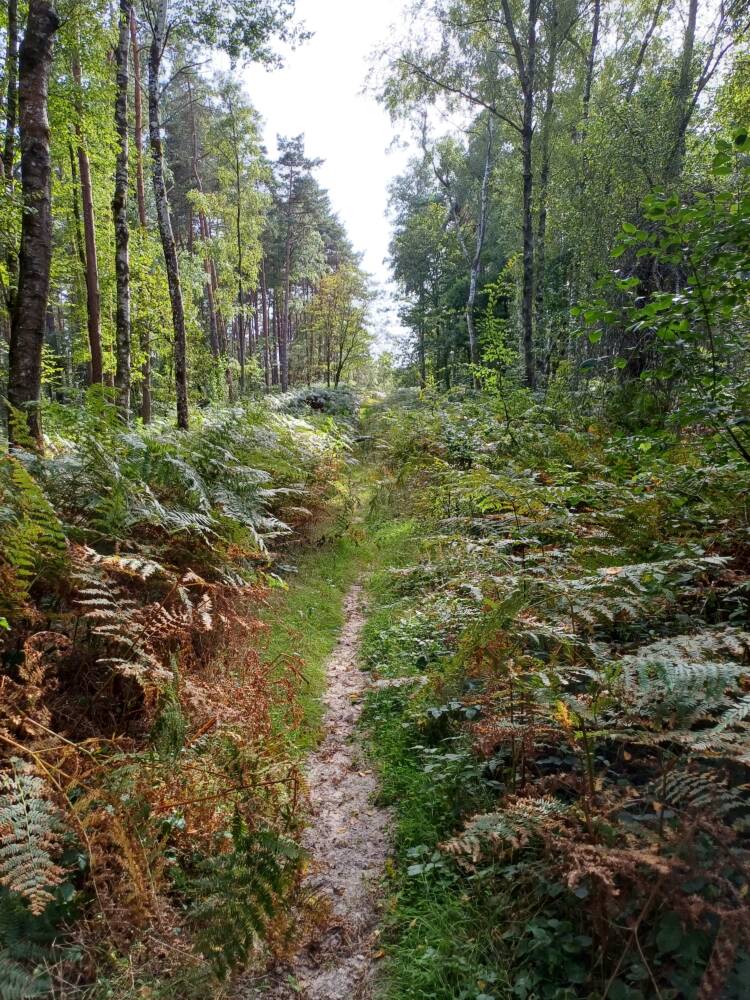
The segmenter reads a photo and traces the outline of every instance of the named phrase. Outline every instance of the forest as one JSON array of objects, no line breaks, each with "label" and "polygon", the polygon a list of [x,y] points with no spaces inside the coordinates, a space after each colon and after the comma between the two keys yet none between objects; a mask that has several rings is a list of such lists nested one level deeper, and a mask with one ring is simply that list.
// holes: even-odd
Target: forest
[{"label": "forest", "polygon": [[[267,85],[315,41],[315,13],[335,0],[1,0],[0,26],[0,1000],[273,1000],[745,1000],[750,982],[750,2],[734,0],[409,0],[354,82],[405,154],[387,182],[390,290],[372,275],[304,134],[279,135],[272,149],[245,74],[264,65]],[[339,95],[326,92],[323,113],[337,120]]]}]

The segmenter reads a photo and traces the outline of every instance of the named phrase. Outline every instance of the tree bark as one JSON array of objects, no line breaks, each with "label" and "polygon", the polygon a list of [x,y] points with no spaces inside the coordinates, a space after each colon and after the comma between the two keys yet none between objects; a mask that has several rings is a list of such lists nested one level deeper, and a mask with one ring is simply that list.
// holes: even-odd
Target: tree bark
[{"label": "tree bark", "polygon": [[243,207],[241,181],[241,167],[239,153],[239,138],[237,134],[234,116],[232,116],[232,134],[234,149],[235,197],[236,205],[235,223],[236,231],[237,265],[238,300],[239,309],[238,318],[238,326],[240,349],[239,353],[240,367],[240,389],[243,394],[245,390],[245,322],[243,277],[243,268],[244,264],[241,225]]},{"label": "tree bark", "polygon": [[[216,361],[222,354],[219,339],[219,328],[215,303],[214,288],[214,279],[209,247],[210,231],[204,211],[200,208],[198,214],[200,236],[203,246],[203,264],[206,277],[204,283],[209,329],[209,346],[213,357]],[[191,158],[191,169],[197,191],[202,194],[203,188],[198,165],[200,154],[191,82],[189,76],[187,81],[192,143]],[[188,245],[192,246],[192,225],[188,237]]]},{"label": "tree bark", "polygon": [[118,140],[118,151],[116,164],[115,185],[112,207],[115,233],[116,305],[116,366],[115,381],[117,408],[122,420],[127,424],[130,414],[131,371],[130,280],[129,254],[128,191],[129,176],[128,167],[128,104],[130,23],[132,12],[132,0],[119,0],[120,16],[118,42],[116,52],[117,73],[116,84],[115,123]]},{"label": "tree bark", "polygon": [[698,0],[689,0],[688,15],[680,62],[680,73],[675,94],[675,138],[665,172],[668,180],[673,181],[679,178],[682,172],[686,149],[685,134],[690,115],[688,111],[693,83],[695,46],[698,5]]},{"label": "tree bark", "polygon": [[536,331],[544,331],[546,324],[546,283],[545,279],[546,259],[546,239],[548,194],[550,171],[550,137],[552,125],[558,46],[559,14],[557,1],[553,0],[551,7],[550,32],[545,100],[541,131],[540,154],[541,162],[538,195],[538,219],[536,245],[535,313]]},{"label": "tree bark", "polygon": [[[474,253],[470,266],[470,282],[466,308],[466,318],[469,341],[470,360],[473,366],[478,362],[478,355],[475,330],[474,313],[481,262],[481,256],[484,245],[489,209],[489,186],[492,164],[493,134],[492,120],[488,120],[487,127],[487,146],[480,192],[479,213]],[[476,375],[472,372],[472,384],[477,387]]]},{"label": "tree bark", "polygon": [[72,67],[73,77],[76,87],[76,117],[75,125],[79,179],[80,183],[85,254],[85,273],[87,316],[87,327],[91,361],[90,376],[90,384],[101,384],[103,380],[103,361],[100,325],[100,297],[92,183],[90,167],[83,130],[83,107],[80,63],[77,54]]},{"label": "tree bark", "polygon": [[18,58],[18,17],[17,0],[8,0],[7,21],[6,75],[7,79],[6,96],[6,111],[5,132],[3,154],[3,169],[5,177],[8,181],[12,181],[12,175],[15,152],[15,133],[17,121]]},{"label": "tree bark", "polygon": [[187,372],[187,342],[183,302],[176,245],[170,215],[170,211],[164,173],[164,157],[161,134],[160,112],[159,77],[164,40],[166,15],[166,0],[161,0],[157,20],[153,27],[149,56],[148,79],[149,135],[152,159],[153,188],[160,236],[165,262],[171,306],[174,338],[174,370],[176,397],[177,427],[187,430],[189,423]]},{"label": "tree bark", "polygon": [[[8,0],[8,15],[6,61],[6,75],[7,79],[5,133],[2,157],[3,172],[8,190],[12,193],[13,185],[13,168],[15,156],[15,136],[17,123],[18,83],[18,21],[17,0]],[[6,265],[8,276],[7,286],[3,288],[5,305],[9,316],[13,310],[18,262],[15,248],[10,244],[6,253]]]},{"label": "tree bark", "polygon": [[[143,138],[142,83],[135,9],[131,2],[129,23],[130,31],[133,76],[134,138],[136,177],[136,192],[139,224],[141,229],[145,230],[147,225],[143,157]],[[140,415],[144,424],[150,424],[152,417],[150,338],[149,331],[141,326],[139,340],[144,359],[141,368],[141,396]]]},{"label": "tree bark", "polygon": [[601,12],[601,0],[594,0],[593,9],[593,19],[591,40],[587,57],[586,72],[584,80],[583,103],[583,113],[584,129],[588,121],[597,49],[598,47]]},{"label": "tree bark", "polygon": [[142,90],[140,62],[140,53],[138,45],[137,28],[134,7],[131,3],[129,24],[130,30],[134,88],[134,138],[136,170],[136,185],[138,212],[140,226],[145,229],[147,225],[143,160],[143,146],[142,135],[143,131]]},{"label": "tree bark", "polygon": [[261,262],[260,277],[260,289],[262,310],[263,348],[263,360],[265,388],[269,392],[271,385],[271,369],[269,335],[269,320],[268,297],[267,287],[265,273],[265,261]]},{"label": "tree bark", "polygon": [[657,25],[663,4],[663,0],[658,0],[651,21],[642,41],[641,45],[632,70],[626,93],[626,103],[631,101],[637,84],[641,68],[650,42]]},{"label": "tree bark", "polygon": [[[50,135],[48,116],[48,85],[52,56],[52,39],[61,22],[48,0],[30,0],[27,24],[19,55],[19,113],[23,212],[19,259],[18,287],[11,319],[9,359],[8,400],[13,407],[25,410],[29,432],[41,451],[43,445],[40,408],[42,350],[48,301],[52,244]],[[9,440],[17,444],[19,436],[10,419]]]},{"label": "tree bark", "polygon": [[536,371],[534,341],[534,278],[533,167],[534,96],[537,38],[538,0],[529,0],[527,11],[527,36],[525,54],[517,34],[509,0],[502,0],[504,19],[514,53],[523,100],[521,135],[523,186],[522,230],[523,236],[523,264],[521,332],[526,385],[533,389],[536,385]]}]

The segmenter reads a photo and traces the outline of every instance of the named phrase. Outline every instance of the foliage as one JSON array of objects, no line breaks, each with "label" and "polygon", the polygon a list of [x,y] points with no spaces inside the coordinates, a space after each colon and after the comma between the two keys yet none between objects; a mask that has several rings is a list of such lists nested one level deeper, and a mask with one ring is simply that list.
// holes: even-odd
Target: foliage
[{"label": "foliage", "polygon": [[[710,444],[694,436],[689,450],[665,443],[660,450],[592,428],[583,430],[529,402],[508,421],[501,400],[425,396],[423,401],[373,413],[393,476],[391,509],[408,508],[420,517],[421,560],[378,578],[375,585],[382,608],[366,626],[365,663],[384,677],[423,675],[424,683],[374,692],[366,713],[374,753],[382,766],[383,794],[398,812],[397,853],[388,948],[388,995],[476,997],[478,981],[484,994],[503,997],[618,995],[742,995],[741,979],[748,948],[743,845],[750,805],[747,795],[747,621],[744,522],[726,502],[726,483],[736,497],[747,492],[746,469],[732,462],[712,467]],[[472,942],[459,964],[452,948],[455,923]]]},{"label": "foliage", "polygon": [[231,848],[203,859],[186,885],[186,897],[195,901],[190,913],[190,920],[198,926],[197,945],[221,975],[245,961],[256,939],[263,935],[268,922],[275,914],[284,897],[284,891],[295,872],[300,858],[300,851],[295,843],[269,830],[248,830],[240,817],[235,815],[231,828]]},{"label": "foliage", "polygon": [[[220,975],[245,959],[257,939],[280,936],[302,858],[294,843],[303,803],[293,731],[302,723],[300,671],[293,657],[278,671],[261,658],[266,628],[258,619],[269,585],[277,585],[290,546],[318,533],[343,531],[351,512],[344,464],[347,434],[331,424],[328,432],[262,403],[206,412],[188,433],[160,428],[124,429],[104,395],[93,390],[82,409],[54,408],[49,411],[49,457],[16,450],[2,465],[2,510],[10,544],[2,553],[2,605],[8,620],[2,638],[3,692],[0,739],[17,753],[0,777],[2,909],[25,900],[29,916],[48,916],[49,928],[27,952],[0,937],[0,957],[12,995],[47,995],[59,982],[77,980],[83,990],[92,971],[115,984],[121,955],[141,955],[132,977],[170,977],[167,955],[188,952],[195,982],[207,983],[207,963]],[[77,960],[56,950],[63,939],[58,893],[77,899]],[[183,944],[153,954],[140,946],[154,933]]]}]

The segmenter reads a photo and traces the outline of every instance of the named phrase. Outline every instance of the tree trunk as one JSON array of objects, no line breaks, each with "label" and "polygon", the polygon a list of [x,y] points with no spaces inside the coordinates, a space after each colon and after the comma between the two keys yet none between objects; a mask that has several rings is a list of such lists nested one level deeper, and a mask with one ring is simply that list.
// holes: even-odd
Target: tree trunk
[{"label": "tree trunk", "polygon": [[[210,233],[205,214],[201,208],[198,214],[200,235],[203,246],[203,264],[206,277],[204,282],[209,328],[209,344],[213,358],[217,360],[221,353],[219,338],[219,331],[214,293],[214,280],[212,270],[209,245]],[[197,191],[202,194],[203,188],[198,166],[199,160],[199,145],[194,110],[194,105],[191,81],[189,77],[187,83],[192,143],[191,162],[191,169]],[[188,246],[192,249],[192,225],[188,235]]]},{"label": "tree trunk", "polygon": [[[489,207],[489,185],[492,163],[493,133],[492,121],[488,119],[488,128],[487,147],[480,193],[479,212],[474,255],[471,261],[469,290],[466,307],[466,318],[469,341],[469,349],[470,361],[472,365],[477,364],[478,360],[474,319],[474,313],[481,262],[481,256],[484,245]],[[477,388],[476,374],[472,372],[471,380],[473,386]]]},{"label": "tree trunk", "polygon": [[528,0],[527,15],[527,36],[525,54],[519,39],[509,1],[502,0],[503,15],[513,51],[523,98],[521,137],[523,180],[523,207],[522,211],[523,257],[522,304],[521,315],[521,337],[524,360],[525,380],[528,387],[533,389],[536,384],[536,371],[533,334],[534,280],[535,276],[534,259],[533,192],[533,140],[536,55],[537,43],[536,28],[538,16],[538,0]]},{"label": "tree trunk", "polygon": [[143,126],[141,73],[136,21],[134,8],[131,3],[130,12],[130,29],[134,87],[134,138],[136,169],[136,184],[138,213],[140,226],[145,229],[147,224],[143,160],[143,147],[142,136]]},{"label": "tree trunk", "polygon": [[424,307],[421,305],[419,319],[419,344],[418,348],[419,356],[419,385],[420,389],[424,389],[427,384],[427,353],[425,341],[424,320]]},{"label": "tree trunk", "polygon": [[238,300],[239,309],[238,318],[240,345],[239,357],[241,369],[240,376],[240,390],[244,394],[245,386],[245,322],[243,276],[243,250],[241,229],[242,209],[241,182],[241,173],[239,155],[238,138],[233,127],[233,137],[235,149],[235,189],[236,211],[235,221],[236,229],[237,264]]},{"label": "tree trunk", "polygon": [[160,237],[164,254],[171,305],[174,339],[174,370],[176,398],[177,427],[187,430],[189,423],[187,375],[187,340],[177,252],[172,225],[164,173],[164,158],[161,134],[159,94],[159,76],[166,19],[166,0],[162,0],[157,23],[154,27],[149,56],[148,90],[149,122],[149,135],[152,158],[153,187]]},{"label": "tree trunk", "polygon": [[[12,315],[9,357],[8,400],[13,407],[25,410],[29,431],[40,450],[43,446],[40,409],[42,350],[48,300],[52,243],[50,136],[47,108],[49,75],[52,58],[52,39],[61,22],[48,0],[30,0],[26,30],[19,54],[19,113],[23,212],[20,247],[18,287]],[[9,439],[12,444],[20,439],[10,420]]]},{"label": "tree trunk", "polygon": [[116,303],[116,367],[115,380],[117,407],[121,418],[127,424],[130,413],[131,365],[130,292],[128,201],[128,105],[130,22],[132,13],[132,0],[120,0],[120,17],[118,43],[116,51],[117,81],[115,112],[115,122],[118,141],[114,195],[112,204],[115,234]]},{"label": "tree trunk", "polygon": [[540,148],[540,156],[541,162],[538,195],[538,218],[536,248],[535,312],[536,331],[544,331],[546,324],[546,283],[545,279],[547,210],[550,169],[550,136],[552,125],[558,44],[559,18],[557,1],[553,0],[551,7],[550,36],[547,73],[545,104],[542,121]]},{"label": "tree trunk", "polygon": [[141,395],[141,418],[145,426],[150,424],[152,419],[151,365],[151,342],[149,330],[145,329],[140,342],[144,357],[142,368]]},{"label": "tree trunk", "polygon": [[281,317],[282,311],[279,307],[279,302],[280,296],[278,288],[275,288],[273,292],[273,322],[274,338],[272,348],[272,385],[278,385],[280,381],[280,351],[279,347],[281,338],[280,328],[282,323]]},{"label": "tree trunk", "polygon": [[593,9],[593,19],[591,40],[587,57],[586,72],[584,80],[583,101],[583,112],[584,130],[588,121],[597,49],[598,47],[601,11],[601,0],[594,0]]},{"label": "tree trunk", "polygon": [[523,175],[523,278],[522,301],[522,336],[526,385],[533,390],[536,384],[536,372],[533,336],[534,273],[533,184],[533,162],[532,157],[533,137],[534,77],[536,46],[536,0],[529,2],[528,45],[526,75],[523,98],[522,153]]},{"label": "tree trunk", "polygon": [[[139,225],[144,231],[147,227],[143,156],[143,140],[142,83],[135,8],[131,3],[130,16],[130,30],[133,76],[134,112],[134,137],[136,176],[136,188]],[[141,397],[140,414],[144,425],[150,424],[152,417],[150,339],[150,333],[145,327],[141,327],[139,339],[144,358],[141,368]]]},{"label": "tree trunk", "polygon": [[[8,0],[8,13],[6,63],[7,86],[6,91],[6,113],[4,146],[2,156],[2,165],[8,191],[12,194],[13,184],[13,168],[15,156],[15,135],[17,122],[18,58],[18,23],[17,0]],[[12,314],[15,296],[18,261],[14,241],[10,241],[5,256],[7,275],[7,285],[3,287],[5,304],[8,315]],[[3,332],[8,336],[7,330]]]},{"label": "tree trunk", "polygon": [[263,338],[263,355],[264,377],[266,390],[269,391],[271,386],[271,368],[269,334],[269,318],[268,295],[265,272],[265,262],[261,262],[260,279],[260,288],[262,308]]},{"label": "tree trunk", "polygon": [[90,167],[83,131],[83,104],[80,62],[76,54],[72,68],[74,81],[76,85],[76,106],[75,127],[77,147],[78,171],[81,190],[82,213],[85,251],[85,276],[87,311],[87,327],[91,361],[90,376],[91,384],[101,384],[103,380],[103,361],[100,325],[100,297],[92,183]]},{"label": "tree trunk", "polygon": [[690,115],[688,111],[693,81],[693,69],[698,6],[698,0],[689,0],[688,16],[683,43],[680,64],[680,73],[675,94],[675,138],[665,172],[668,180],[673,182],[679,178],[682,173],[686,147],[685,136]]},{"label": "tree trunk", "polygon": [[15,152],[15,134],[17,117],[18,57],[18,19],[17,0],[8,0],[7,25],[6,74],[7,79],[6,98],[6,116],[3,155],[3,169],[5,177],[8,181],[12,181],[12,175]]}]

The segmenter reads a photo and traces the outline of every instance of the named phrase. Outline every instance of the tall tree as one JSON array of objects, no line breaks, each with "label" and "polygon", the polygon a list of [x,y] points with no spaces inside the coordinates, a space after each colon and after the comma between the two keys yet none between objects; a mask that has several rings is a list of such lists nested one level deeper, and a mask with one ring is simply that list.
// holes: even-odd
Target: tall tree
[{"label": "tall tree", "polygon": [[164,256],[171,305],[174,345],[173,352],[176,399],[177,427],[187,429],[189,422],[188,386],[187,377],[187,339],[183,299],[176,242],[173,231],[165,175],[165,161],[162,137],[160,97],[160,72],[168,35],[168,0],[158,0],[156,5],[147,7],[151,34],[148,64],[148,90],[149,136],[152,159],[152,180],[159,232]]},{"label": "tall tree", "polygon": [[[78,165],[78,176],[80,181],[84,245],[87,322],[90,356],[90,380],[92,384],[103,383],[103,358],[101,334],[101,318],[99,275],[93,188],[90,164],[83,124],[84,110],[81,68],[79,55],[77,51],[72,63],[72,73],[75,85],[75,127]],[[77,45],[80,49],[80,38]]]},{"label": "tall tree", "polygon": [[7,19],[6,79],[5,131],[2,160],[5,178],[11,181],[15,155],[15,136],[17,116],[18,56],[18,0],[8,0]]},{"label": "tall tree", "polygon": [[150,36],[148,71],[149,115],[149,132],[152,157],[152,178],[159,230],[166,266],[173,322],[175,384],[178,427],[188,427],[187,347],[186,325],[178,258],[165,179],[165,158],[161,131],[160,72],[169,39],[180,39],[183,43],[217,47],[228,53],[232,58],[245,57],[267,62],[276,59],[268,44],[271,37],[294,38],[299,34],[287,24],[294,10],[294,0],[229,0],[217,7],[213,0],[143,0]]},{"label": "tall tree", "polygon": [[130,28],[132,13],[132,0],[119,0],[119,29],[116,49],[117,79],[115,117],[118,145],[114,193],[112,206],[115,232],[115,258],[117,302],[116,311],[116,364],[115,383],[118,410],[122,419],[127,423],[130,414],[131,362],[130,287],[128,203],[129,172],[128,111]]},{"label": "tall tree", "polygon": [[[23,212],[19,261],[18,289],[12,313],[9,358],[8,399],[12,407],[25,410],[29,432],[40,449],[43,443],[40,410],[42,350],[48,302],[52,243],[50,136],[48,114],[48,89],[53,37],[61,21],[49,0],[30,0],[26,27],[19,53],[19,115]],[[19,436],[10,420],[10,440],[17,441]]]},{"label": "tall tree", "polygon": [[143,124],[142,101],[142,83],[140,61],[140,52],[134,4],[130,4],[130,34],[133,72],[134,140],[136,167],[136,185],[138,214],[140,226],[145,229],[147,225],[143,160]]},{"label": "tall tree", "polygon": [[523,182],[522,230],[523,236],[523,272],[521,317],[523,350],[526,384],[531,388],[535,387],[537,378],[534,343],[534,324],[533,319],[535,270],[534,247],[533,197],[534,175],[533,151],[537,45],[538,0],[528,0],[526,15],[525,46],[509,0],[502,0],[502,8],[505,25],[511,44],[516,72],[522,94],[521,137],[521,151]]}]

